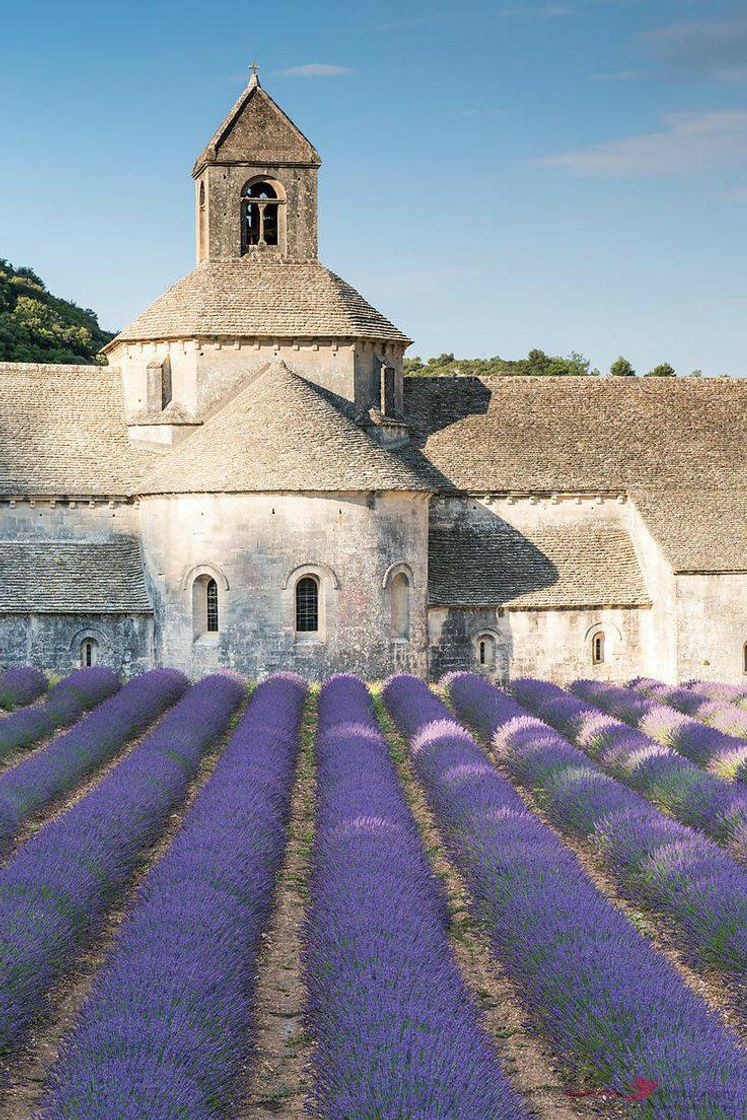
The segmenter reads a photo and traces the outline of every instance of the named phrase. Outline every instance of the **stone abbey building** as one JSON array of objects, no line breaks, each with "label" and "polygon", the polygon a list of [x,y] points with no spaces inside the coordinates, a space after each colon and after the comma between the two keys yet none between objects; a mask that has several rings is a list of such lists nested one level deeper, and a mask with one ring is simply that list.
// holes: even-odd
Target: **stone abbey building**
[{"label": "stone abbey building", "polygon": [[563,680],[577,676],[739,679],[747,668],[747,381],[533,377],[402,379],[407,337],[317,258],[317,152],[254,78],[195,162],[197,266],[106,346],[106,367],[0,365],[0,664],[29,661],[61,671],[99,659],[129,674],[162,663],[199,675],[223,665],[253,675],[291,668],[315,678],[343,668],[376,678],[400,667],[436,677],[455,667],[472,667],[496,677],[529,673]]}]

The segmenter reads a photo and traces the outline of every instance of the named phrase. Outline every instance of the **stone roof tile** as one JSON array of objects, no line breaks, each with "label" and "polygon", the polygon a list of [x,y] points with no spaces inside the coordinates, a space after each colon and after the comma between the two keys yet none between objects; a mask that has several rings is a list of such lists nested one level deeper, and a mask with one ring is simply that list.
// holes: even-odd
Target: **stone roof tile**
[{"label": "stone roof tile", "polygon": [[160,451],[137,448],[128,439],[119,369],[109,367],[17,364],[0,363],[0,494],[75,496],[98,495],[124,496],[131,493],[139,480],[157,458]]},{"label": "stone roof tile", "polygon": [[351,419],[349,402],[332,403],[330,394],[290,371],[283,361],[275,361],[253,382],[172,451],[160,463],[139,488],[142,494],[191,492],[362,491],[426,491],[431,487],[409,464],[380,445]]},{"label": "stone roof tile", "polygon": [[120,333],[104,350],[109,350],[119,342],[210,337],[233,338],[356,338],[409,343],[409,339],[361,296],[354,288],[316,261],[300,262],[263,261],[245,257],[237,260],[207,261],[178,281]]},{"label": "stone roof tile", "polygon": [[76,614],[153,613],[145,585],[141,555],[137,539],[122,537],[108,542],[52,541],[0,541],[0,611],[6,613],[71,613]]},{"label": "stone roof tile", "polygon": [[643,607],[651,603],[630,538],[623,528],[576,525],[540,528],[524,534],[501,518],[486,515],[479,524],[463,520],[447,525],[432,524],[429,539],[429,601],[435,605],[509,607],[516,610],[622,607]]}]

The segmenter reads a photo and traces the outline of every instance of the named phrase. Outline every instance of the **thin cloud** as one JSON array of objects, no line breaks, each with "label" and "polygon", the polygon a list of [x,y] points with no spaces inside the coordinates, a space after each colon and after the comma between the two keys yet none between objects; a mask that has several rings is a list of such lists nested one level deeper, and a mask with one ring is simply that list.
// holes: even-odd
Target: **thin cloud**
[{"label": "thin cloud", "polygon": [[317,78],[334,77],[347,75],[353,72],[350,68],[341,66],[321,63],[309,63],[280,70],[275,72],[278,77],[294,77]]},{"label": "thin cloud", "polygon": [[664,128],[659,131],[615,140],[583,149],[544,157],[534,162],[582,176],[620,177],[677,176],[706,172],[718,168],[747,166],[747,110],[723,110],[711,112],[671,114],[664,118]]},{"label": "thin cloud", "polygon": [[727,80],[747,79],[747,15],[731,20],[709,20],[673,23],[645,33],[642,37],[644,42],[654,54],[667,72],[674,76],[693,77],[714,77]]}]

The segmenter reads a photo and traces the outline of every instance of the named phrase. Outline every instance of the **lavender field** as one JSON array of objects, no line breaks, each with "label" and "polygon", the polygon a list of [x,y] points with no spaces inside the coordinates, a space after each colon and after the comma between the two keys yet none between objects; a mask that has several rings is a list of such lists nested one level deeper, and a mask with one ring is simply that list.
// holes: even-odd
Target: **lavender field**
[{"label": "lavender field", "polygon": [[282,672],[258,684],[222,672],[192,684],[178,672],[160,668],[123,684],[108,669],[81,669],[52,687],[38,669],[16,668],[0,674],[0,1120],[296,1120],[577,1120],[593,1117],[653,1120],[747,1120],[747,689],[696,680],[674,687],[646,678],[621,686],[581,680],[567,688],[525,678],[501,690],[479,675],[454,673],[433,687],[405,674],[376,685],[342,674],[319,686]]}]

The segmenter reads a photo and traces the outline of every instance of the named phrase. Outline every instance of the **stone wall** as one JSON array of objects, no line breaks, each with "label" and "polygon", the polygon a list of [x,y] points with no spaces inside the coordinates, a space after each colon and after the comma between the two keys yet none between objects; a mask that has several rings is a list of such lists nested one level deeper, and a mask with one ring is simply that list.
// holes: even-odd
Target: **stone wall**
[{"label": "stone wall", "polygon": [[27,615],[0,614],[0,664],[3,668],[19,664],[31,664],[58,674],[65,674],[81,666],[80,647],[84,639],[93,638],[97,644],[97,663],[110,667],[126,678],[154,667],[153,617],[145,615],[81,615],[44,613]]},{"label": "stone wall", "polygon": [[[351,671],[373,679],[400,668],[426,675],[427,499],[421,495],[276,495],[210,495],[144,499],[141,503],[141,530],[156,609],[159,663],[180,668],[195,677],[222,666],[256,677],[281,669],[293,669],[315,680],[337,671]],[[322,624],[318,637],[295,633],[295,583],[305,573],[319,577]],[[216,579],[219,589],[220,632],[195,635],[192,613],[192,584],[203,574]],[[406,565],[411,576],[410,637],[408,642],[392,638],[388,582],[398,565]]]},{"label": "stone wall", "polygon": [[[121,343],[110,354],[111,362],[121,368],[127,416],[132,417],[145,412],[147,400],[148,363],[169,361],[171,373],[173,399],[189,413],[202,419],[234,393],[248,387],[268,362],[280,359],[292,370],[365,410],[379,403],[379,358],[385,358],[397,371],[397,395],[401,399],[403,344],[355,340],[335,341],[327,339],[310,340],[254,339],[221,341],[205,339],[146,343]],[[141,439],[156,438],[143,425],[134,435]]]},{"label": "stone wall", "polygon": [[[446,671],[463,670],[482,672],[499,682],[523,676],[532,676],[564,683],[582,677],[623,682],[642,672],[646,656],[647,609],[518,611],[507,609],[431,607],[429,611],[429,654],[431,679],[438,680]],[[605,662],[599,666],[592,663],[591,637],[601,630],[605,636]],[[494,660],[481,667],[479,659],[479,642],[484,636],[495,640]]]},{"label": "stone wall", "polygon": [[676,580],[676,615],[677,659],[675,672],[667,677],[668,680],[702,678],[741,683],[745,680],[744,663],[744,649],[747,642],[747,574],[734,573],[713,575],[677,575]]}]

